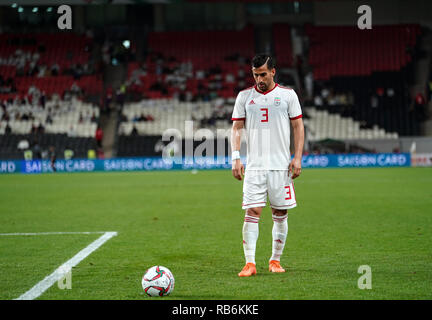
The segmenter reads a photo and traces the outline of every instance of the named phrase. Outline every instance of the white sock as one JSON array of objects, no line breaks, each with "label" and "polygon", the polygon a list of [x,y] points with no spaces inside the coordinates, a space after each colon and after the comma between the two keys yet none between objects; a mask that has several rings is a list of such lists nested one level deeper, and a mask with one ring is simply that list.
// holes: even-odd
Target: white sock
[{"label": "white sock", "polygon": [[272,256],[269,260],[275,260],[279,261],[283,251],[285,245],[288,229],[287,214],[283,216],[279,216],[271,215],[274,222],[272,232],[272,236],[273,240],[272,245]]},{"label": "white sock", "polygon": [[259,232],[259,227],[258,223],[259,221],[259,217],[253,217],[246,214],[245,217],[242,234],[243,234],[243,246],[246,263],[255,263],[255,259],[256,243],[258,238]]}]

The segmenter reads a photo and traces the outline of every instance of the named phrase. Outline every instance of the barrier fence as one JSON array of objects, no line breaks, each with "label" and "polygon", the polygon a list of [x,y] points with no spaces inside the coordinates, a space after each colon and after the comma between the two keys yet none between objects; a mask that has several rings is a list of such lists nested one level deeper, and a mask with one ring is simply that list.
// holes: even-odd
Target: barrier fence
[{"label": "barrier fence", "polygon": [[[160,157],[144,157],[142,158],[87,159],[57,160],[54,165],[57,172],[96,172],[127,171],[181,170],[204,169],[231,169],[231,161],[230,157],[207,158],[206,157],[196,158],[178,158],[164,159]],[[411,166],[411,154],[407,153],[381,153],[377,154],[341,154],[311,155],[303,156],[302,163],[302,168],[341,168],[348,167],[352,168],[369,167],[407,167]],[[0,174],[11,173],[17,173],[32,174],[53,172],[52,163],[48,160],[34,160],[30,161],[22,160],[0,160]],[[242,162],[245,163],[246,159],[242,157]],[[419,162],[415,160],[415,165]]]}]

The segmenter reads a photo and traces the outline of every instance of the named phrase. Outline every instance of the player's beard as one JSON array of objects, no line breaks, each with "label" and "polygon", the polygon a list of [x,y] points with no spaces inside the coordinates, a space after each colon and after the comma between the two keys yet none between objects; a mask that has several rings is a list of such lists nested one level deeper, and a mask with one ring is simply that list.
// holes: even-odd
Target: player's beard
[{"label": "player's beard", "polygon": [[261,83],[258,83],[258,87],[260,91],[264,92],[267,91],[268,87],[269,86],[265,83],[263,82],[259,82]]}]

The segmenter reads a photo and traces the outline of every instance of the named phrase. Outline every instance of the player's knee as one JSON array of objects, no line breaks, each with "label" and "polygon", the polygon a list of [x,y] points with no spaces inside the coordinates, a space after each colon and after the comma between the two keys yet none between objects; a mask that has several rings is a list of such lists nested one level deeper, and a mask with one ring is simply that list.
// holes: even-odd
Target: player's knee
[{"label": "player's knee", "polygon": [[272,211],[273,215],[278,216],[283,216],[287,214],[287,210],[272,209]]},{"label": "player's knee", "polygon": [[250,208],[246,209],[246,214],[250,216],[257,217],[259,217],[262,210],[261,208]]}]

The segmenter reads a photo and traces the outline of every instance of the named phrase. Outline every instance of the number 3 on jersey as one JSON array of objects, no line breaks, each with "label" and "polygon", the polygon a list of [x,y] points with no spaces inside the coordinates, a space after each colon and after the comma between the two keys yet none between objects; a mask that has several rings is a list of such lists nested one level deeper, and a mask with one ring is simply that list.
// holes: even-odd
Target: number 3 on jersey
[{"label": "number 3 on jersey", "polygon": [[263,108],[259,109],[264,112],[262,114],[263,118],[261,120],[261,122],[268,122],[268,108]]}]

